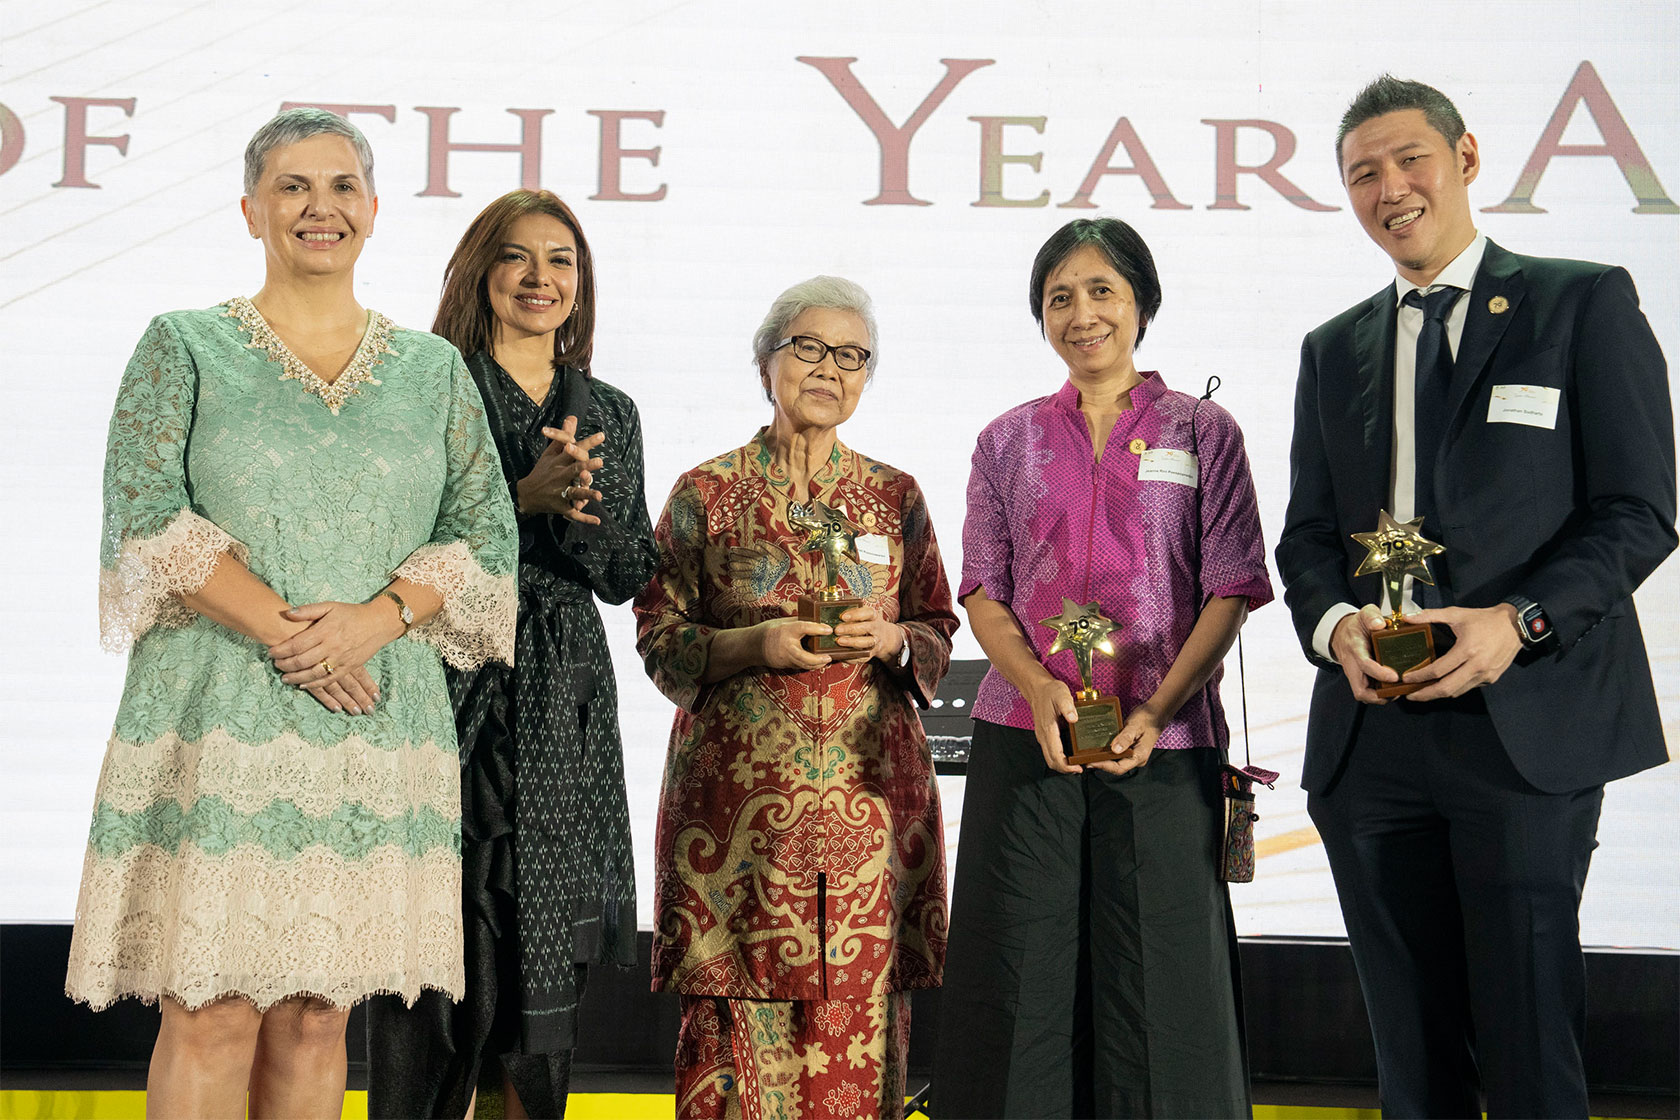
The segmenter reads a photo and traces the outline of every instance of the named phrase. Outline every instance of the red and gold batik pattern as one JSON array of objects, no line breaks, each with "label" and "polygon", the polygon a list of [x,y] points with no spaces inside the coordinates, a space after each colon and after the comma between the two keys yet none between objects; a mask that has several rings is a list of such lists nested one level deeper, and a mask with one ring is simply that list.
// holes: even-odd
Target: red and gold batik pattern
[{"label": "red and gold batik pattern", "polygon": [[703,464],[679,477],[656,528],[660,569],[637,601],[638,647],[655,682],[677,705],[662,792],[656,847],[655,989],[768,1001],[858,999],[940,983],[947,921],[942,825],[935,776],[914,702],[927,703],[946,669],[957,620],[924,500],[912,477],[840,446],[810,484],[810,497],[841,510],[876,541],[841,572],[849,590],[907,629],[911,659],[903,669],[875,660],[835,664],[806,673],[753,669],[712,685],[700,684],[714,633],[795,614],[798,595],[819,584],[821,557],[796,551],[806,537],[788,525],[788,492],[760,432],[750,444]]},{"label": "red and gold batik pattern", "polygon": [[909,995],[890,993],[859,1000],[766,1001],[683,995],[677,1053],[676,1120],[794,1120],[825,1117],[877,1120],[902,1116],[910,1019]]}]

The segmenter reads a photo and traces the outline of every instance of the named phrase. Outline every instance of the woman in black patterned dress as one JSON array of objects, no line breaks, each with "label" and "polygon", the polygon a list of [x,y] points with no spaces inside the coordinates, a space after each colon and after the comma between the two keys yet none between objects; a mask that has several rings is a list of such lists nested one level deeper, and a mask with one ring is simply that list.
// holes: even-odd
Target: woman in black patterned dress
[{"label": "woman in black patterned dress", "polygon": [[627,395],[589,375],[596,305],[591,253],[574,214],[552,193],[519,190],[494,201],[468,228],[449,263],[434,331],[460,347],[477,382],[520,518],[519,611],[515,665],[450,675],[461,746],[466,996],[456,1005],[429,991],[411,1011],[392,1000],[378,1000],[369,1015],[370,1114],[375,1117],[471,1117],[476,1086],[501,1087],[508,1117],[563,1115],[586,965],[635,961],[636,909],[615,680],[595,597],[616,605],[630,599],[649,579],[657,562],[643,490],[643,448],[637,408]]}]

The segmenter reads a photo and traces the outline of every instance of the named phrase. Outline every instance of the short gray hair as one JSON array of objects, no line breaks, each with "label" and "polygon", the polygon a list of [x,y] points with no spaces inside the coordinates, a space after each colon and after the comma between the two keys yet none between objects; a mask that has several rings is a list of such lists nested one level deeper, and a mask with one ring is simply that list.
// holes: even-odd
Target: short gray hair
[{"label": "short gray hair", "polygon": [[[879,360],[878,330],[869,295],[858,283],[841,277],[820,275],[793,285],[780,294],[773,303],[753,338],[753,359],[761,373],[766,372],[776,344],[783,339],[790,324],[804,311],[817,308],[852,312],[861,318],[868,333],[870,356],[866,364],[868,380],[872,379]],[[766,400],[771,399],[766,388]]]},{"label": "short gray hair", "polygon": [[326,110],[310,107],[297,107],[280,112],[256,131],[246,147],[244,157],[244,194],[248,197],[253,195],[263,172],[268,154],[275,149],[299,142],[312,136],[323,134],[339,135],[349,140],[356,151],[369,193],[374,193],[373,167],[374,161],[370,146],[362,132],[346,118]]}]

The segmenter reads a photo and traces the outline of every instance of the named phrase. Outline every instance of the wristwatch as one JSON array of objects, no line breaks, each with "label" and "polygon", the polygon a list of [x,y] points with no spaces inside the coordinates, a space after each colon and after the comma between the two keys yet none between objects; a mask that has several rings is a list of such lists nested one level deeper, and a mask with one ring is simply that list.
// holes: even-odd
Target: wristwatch
[{"label": "wristwatch", "polygon": [[397,605],[400,619],[403,624],[405,635],[414,622],[414,615],[411,609],[401,598],[398,594],[393,591],[387,589],[380,592],[379,595],[390,599]]},{"label": "wristwatch", "polygon": [[1550,638],[1552,633],[1552,627],[1549,619],[1541,605],[1519,594],[1513,594],[1502,601],[1515,607],[1517,614],[1516,627],[1525,645],[1531,647],[1538,646]]}]

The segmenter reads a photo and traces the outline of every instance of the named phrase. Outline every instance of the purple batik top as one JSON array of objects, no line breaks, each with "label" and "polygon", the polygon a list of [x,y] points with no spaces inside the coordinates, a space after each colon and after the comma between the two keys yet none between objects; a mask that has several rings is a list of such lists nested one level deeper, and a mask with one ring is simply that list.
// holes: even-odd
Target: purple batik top
[{"label": "purple batik top", "polygon": [[[1093,657],[1093,683],[1100,693],[1117,696],[1126,715],[1154,694],[1192,631],[1201,603],[1212,597],[1246,596],[1251,610],[1271,601],[1255,492],[1240,429],[1226,410],[1206,400],[1196,413],[1201,479],[1200,571],[1196,571],[1196,488],[1179,482],[1138,476],[1157,470],[1141,453],[1151,449],[1192,450],[1191,417],[1197,398],[1167,389],[1158,373],[1146,373],[1131,393],[1132,408],[1119,416],[1097,464],[1076,388],[1069,381],[1058,393],[1016,406],[989,424],[978,437],[968,487],[959,601],[979,587],[1015,613],[1041,662],[1072,690],[1081,687],[1072,651],[1044,659],[1055,633],[1039,621],[1061,614],[1064,595],[1078,604],[1094,601],[1122,626],[1113,636],[1118,658]],[[1206,686],[1184,704],[1155,744],[1160,749],[1225,746],[1227,732],[1218,692],[1218,668]],[[973,717],[1025,730],[1033,726],[1029,705],[994,667],[981,683]]]}]

